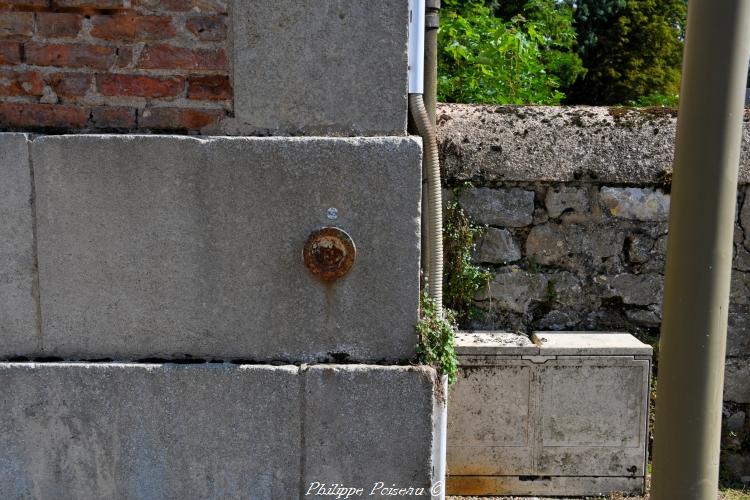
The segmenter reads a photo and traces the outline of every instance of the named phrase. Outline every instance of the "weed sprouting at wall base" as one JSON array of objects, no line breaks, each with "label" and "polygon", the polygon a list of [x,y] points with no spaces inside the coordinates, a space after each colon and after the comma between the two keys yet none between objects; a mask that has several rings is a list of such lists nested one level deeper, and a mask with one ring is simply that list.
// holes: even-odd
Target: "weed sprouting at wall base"
[{"label": "weed sprouting at wall base", "polygon": [[449,310],[444,310],[442,316],[438,313],[437,303],[426,294],[422,293],[420,299],[420,318],[416,326],[419,343],[417,347],[417,352],[420,363],[434,367],[440,376],[447,375],[449,384],[455,383],[458,369],[458,363],[455,350],[455,336],[456,326],[454,313]]}]

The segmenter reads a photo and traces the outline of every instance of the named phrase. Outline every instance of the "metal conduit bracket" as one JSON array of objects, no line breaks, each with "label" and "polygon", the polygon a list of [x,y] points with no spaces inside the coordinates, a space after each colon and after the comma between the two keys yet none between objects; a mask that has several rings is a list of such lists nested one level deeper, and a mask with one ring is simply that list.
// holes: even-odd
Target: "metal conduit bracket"
[{"label": "metal conduit bracket", "polygon": [[426,9],[425,20],[425,30],[434,30],[439,28],[439,10],[441,9],[441,5],[440,0],[426,0],[425,5]]}]

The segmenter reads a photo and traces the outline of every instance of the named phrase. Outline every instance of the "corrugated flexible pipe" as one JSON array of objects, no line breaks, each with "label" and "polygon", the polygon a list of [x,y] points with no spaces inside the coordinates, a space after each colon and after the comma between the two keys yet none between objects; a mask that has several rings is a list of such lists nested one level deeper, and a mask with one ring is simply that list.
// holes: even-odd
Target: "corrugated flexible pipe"
[{"label": "corrugated flexible pipe", "polygon": [[[426,0],[409,0],[409,47],[408,51],[409,71],[409,108],[418,132],[423,141],[423,173],[427,178],[427,248],[427,259],[422,259],[427,276],[427,290],[431,298],[436,302],[438,315],[442,316],[443,257],[442,234],[442,210],[440,170],[435,126],[426,107],[424,97],[425,46],[426,11]],[[430,1],[432,10],[440,4],[435,0]],[[433,66],[429,71],[435,71]]]},{"label": "corrugated flexible pipe", "polygon": [[409,94],[409,106],[414,122],[423,141],[423,169],[427,172],[428,186],[428,245],[429,263],[427,288],[429,295],[436,303],[438,313],[442,315],[443,281],[443,250],[442,227],[442,205],[441,178],[436,131],[428,115],[422,94]]}]

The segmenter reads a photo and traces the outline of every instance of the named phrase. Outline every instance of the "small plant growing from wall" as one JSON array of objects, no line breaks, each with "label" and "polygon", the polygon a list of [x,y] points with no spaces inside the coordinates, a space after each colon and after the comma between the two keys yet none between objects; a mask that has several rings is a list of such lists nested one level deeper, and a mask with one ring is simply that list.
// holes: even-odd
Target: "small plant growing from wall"
[{"label": "small plant growing from wall", "polygon": [[485,229],[472,225],[459,204],[455,201],[448,201],[446,205],[443,228],[444,246],[444,301],[446,308],[453,310],[459,323],[463,323],[471,319],[476,319],[481,315],[481,311],[474,306],[473,300],[477,292],[488,283],[492,276],[490,272],[471,263],[471,257],[477,241]]},{"label": "small plant growing from wall", "polygon": [[458,365],[454,343],[456,327],[454,313],[449,310],[444,310],[442,317],[439,313],[436,302],[426,294],[422,292],[420,300],[420,319],[416,326],[419,341],[417,352],[420,363],[432,366],[437,370],[439,375],[447,375],[449,384],[453,384],[456,380]]}]

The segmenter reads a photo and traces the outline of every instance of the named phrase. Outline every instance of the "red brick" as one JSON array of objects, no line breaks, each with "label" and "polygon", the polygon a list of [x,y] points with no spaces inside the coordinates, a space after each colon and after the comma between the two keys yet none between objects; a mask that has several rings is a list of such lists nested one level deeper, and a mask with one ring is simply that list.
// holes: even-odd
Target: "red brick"
[{"label": "red brick", "polygon": [[105,69],[109,68],[115,60],[115,49],[111,47],[73,44],[69,45],[57,44],[45,44],[29,43],[25,45],[26,62],[33,65],[67,67]]},{"label": "red brick", "polygon": [[177,12],[186,12],[190,11],[197,12],[205,12],[228,13],[226,0],[134,0],[134,5],[143,9],[147,9],[156,11]]},{"label": "red brick", "polygon": [[14,42],[0,42],[0,65],[13,65],[21,63],[21,44]]},{"label": "red brick", "polygon": [[91,36],[109,40],[124,40],[128,41],[145,40],[161,40],[171,38],[176,34],[172,24],[171,17],[163,16],[105,15],[96,15],[91,18],[92,24]]},{"label": "red brick", "polygon": [[137,67],[148,69],[177,69],[200,70],[226,70],[228,66],[226,54],[223,49],[196,49],[194,50],[166,45],[156,45],[152,46],[146,46],[143,50]]},{"label": "red brick", "polygon": [[57,7],[76,8],[108,9],[125,8],[125,0],[52,0],[52,4]]},{"label": "red brick", "polygon": [[102,75],[97,75],[97,87],[100,93],[107,96],[133,96],[159,98],[160,97],[174,97],[180,94],[184,87],[184,79],[180,77],[169,77],[165,78],[137,75],[106,74]]},{"label": "red brick", "polygon": [[9,70],[0,70],[0,96],[38,96],[42,95],[44,88],[44,84],[40,74],[35,71],[14,72]]},{"label": "red brick", "polygon": [[34,20],[33,22],[34,13],[30,12],[11,12],[5,11],[0,14],[0,38],[9,38],[18,39],[32,36]]},{"label": "red brick", "polygon": [[136,127],[136,112],[135,108],[102,106],[93,108],[92,113],[92,120],[93,124],[96,128],[109,129],[130,129]]},{"label": "red brick", "polygon": [[42,36],[52,38],[73,38],[77,36],[81,30],[82,24],[83,16],[79,14],[39,12],[37,15],[37,33]]},{"label": "red brick", "polygon": [[195,77],[188,78],[188,89],[187,96],[189,99],[204,100],[226,100],[232,98],[232,89],[228,76],[213,76]]},{"label": "red brick", "polygon": [[33,8],[48,7],[49,5],[49,0],[0,0],[3,5],[8,5],[16,7],[29,7]]},{"label": "red brick", "polygon": [[93,75],[80,73],[55,73],[46,75],[45,79],[59,97],[80,97],[85,95],[90,87]]},{"label": "red brick", "polygon": [[226,16],[213,15],[211,16],[198,16],[192,17],[187,20],[185,25],[188,30],[197,38],[204,41],[216,41],[225,40],[227,32],[226,21]]},{"label": "red brick", "polygon": [[115,65],[119,68],[124,68],[132,66],[133,62],[133,48],[126,46],[119,46],[116,50],[117,57]]},{"label": "red brick", "polygon": [[224,116],[224,112],[220,110],[204,110],[177,108],[149,108],[140,112],[138,127],[144,129],[195,130],[199,130],[218,121]]},{"label": "red brick", "polygon": [[79,129],[85,127],[89,116],[89,109],[81,107],[74,107],[61,105],[39,104],[0,103],[0,127],[44,129]]}]

